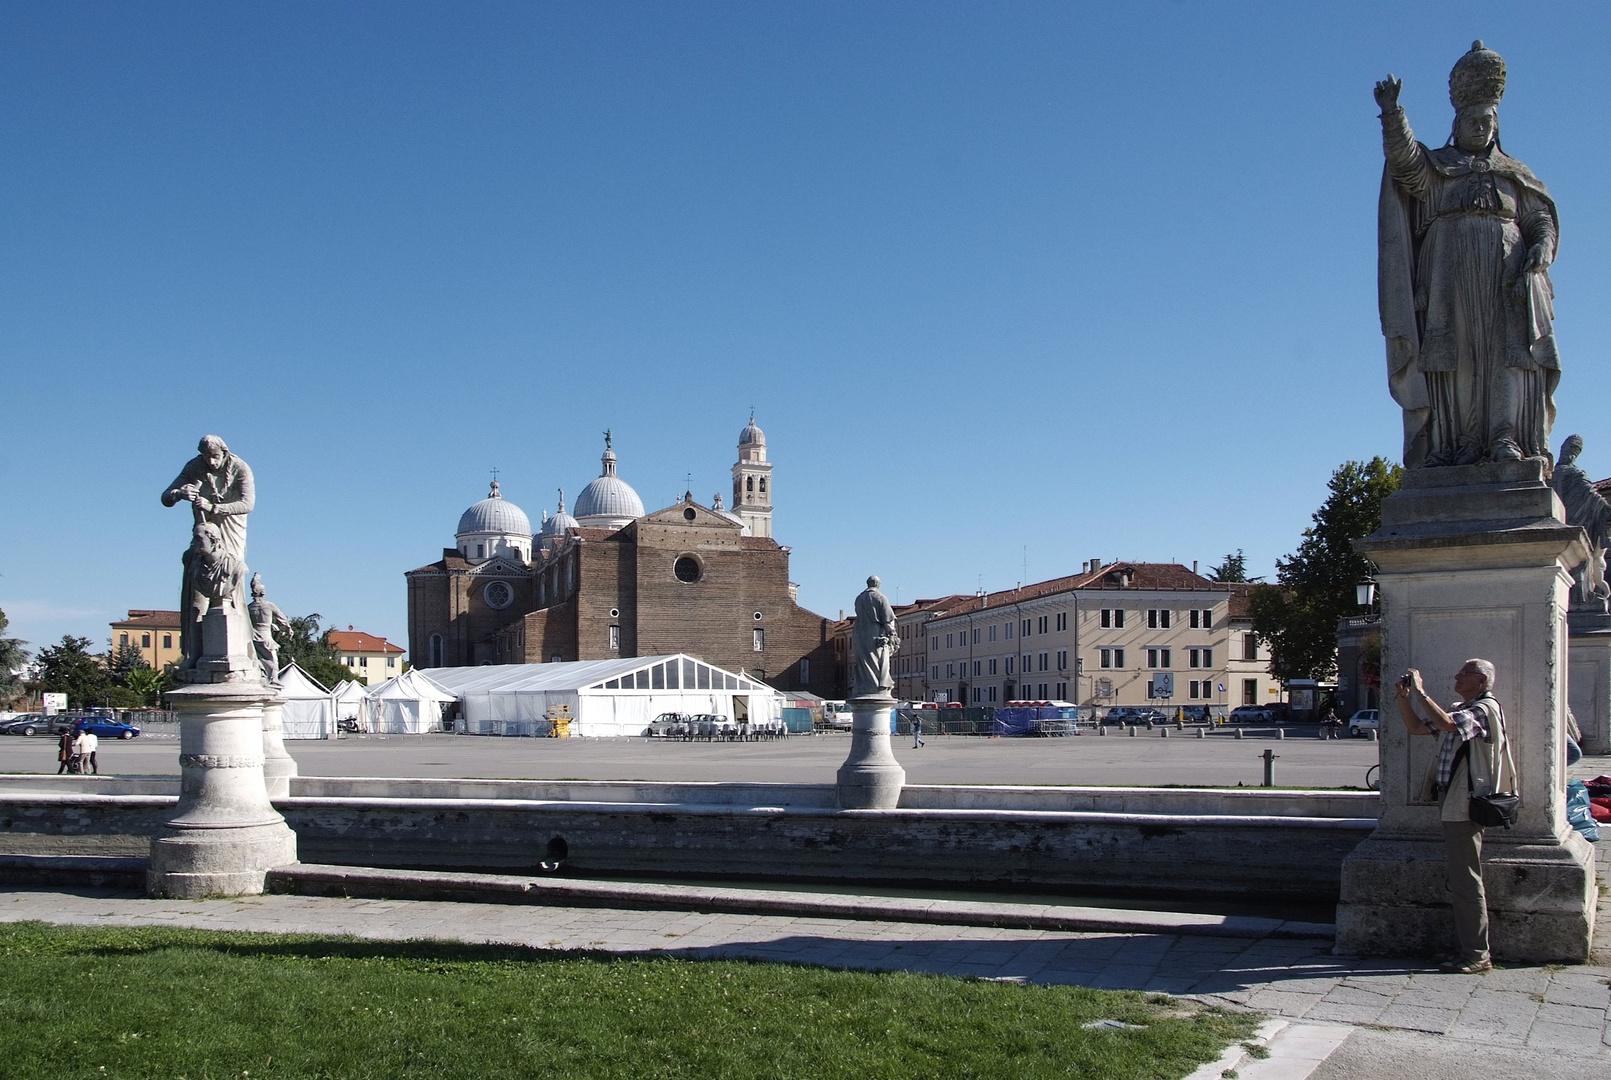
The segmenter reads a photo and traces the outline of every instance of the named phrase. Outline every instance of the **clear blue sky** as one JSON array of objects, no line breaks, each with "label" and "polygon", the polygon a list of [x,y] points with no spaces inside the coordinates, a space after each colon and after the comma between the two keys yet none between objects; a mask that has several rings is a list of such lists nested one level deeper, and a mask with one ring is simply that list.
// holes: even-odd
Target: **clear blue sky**
[{"label": "clear blue sky", "polygon": [[652,507],[728,489],[736,437],[753,404],[776,461],[777,525],[805,606],[833,615],[874,571],[901,600],[1059,575],[1091,557],[1210,562],[1243,547],[1256,574],[1293,549],[1338,462],[1399,450],[1374,302],[1374,215],[1381,164],[1373,81],[1397,72],[1415,129],[1433,145],[1448,135],[1447,71],[1478,36],[1510,63],[1501,138],[1553,188],[1564,226],[1555,279],[1564,370],[1556,437],[1582,432],[1589,472],[1611,476],[1605,342],[1611,339],[1609,8],[1602,4],[1381,4],[395,3],[6,3],[0,22],[0,605],[35,646],[70,632],[104,642],[107,621],[131,606],[175,607],[187,519],[156,499],[206,431],[218,433],[255,468],[260,494],[247,553],[281,607],[406,641],[404,571],[435,559],[496,465],[506,494],[532,516],[597,475],[602,429],[614,428],[621,473]]}]

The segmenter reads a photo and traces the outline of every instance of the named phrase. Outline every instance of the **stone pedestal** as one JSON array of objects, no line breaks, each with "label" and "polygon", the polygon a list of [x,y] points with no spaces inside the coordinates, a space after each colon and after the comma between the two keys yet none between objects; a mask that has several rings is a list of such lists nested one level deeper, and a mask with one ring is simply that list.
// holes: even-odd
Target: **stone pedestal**
[{"label": "stone pedestal", "polygon": [[286,798],[290,793],[290,780],[298,774],[297,764],[287,751],[283,739],[283,703],[277,696],[264,703],[262,723],[262,740],[264,760],[263,770],[267,794],[270,799]]},{"label": "stone pedestal", "polygon": [[[1382,529],[1355,546],[1376,564],[1382,606],[1384,687],[1411,665],[1421,670],[1430,694],[1443,702],[1453,701],[1452,675],[1467,658],[1482,657],[1496,664],[1495,695],[1503,705],[1518,775],[1521,811],[1516,827],[1485,832],[1483,858],[1494,955],[1501,960],[1525,962],[1582,961],[1588,954],[1595,908],[1592,852],[1564,820],[1564,725],[1567,696],[1567,615],[1571,572],[1587,551],[1581,529],[1565,526],[1559,500],[1544,482],[1541,461],[1410,470],[1401,491],[1384,500]],[[1380,820],[1377,830],[1344,861],[1337,919],[1337,952],[1372,956],[1454,952],[1453,916],[1448,904],[1438,806],[1420,801],[1421,782],[1436,750],[1436,739],[1410,736],[1385,692],[1381,736]]]},{"label": "stone pedestal", "polygon": [[887,697],[853,698],[849,702],[853,715],[851,752],[837,773],[837,793],[840,807],[846,809],[893,809],[897,804],[905,779],[905,772],[892,753],[890,723],[895,704],[894,698]]},{"label": "stone pedestal", "polygon": [[270,803],[264,776],[264,705],[275,696],[272,688],[250,678],[232,682],[200,683],[183,687],[167,695],[180,721],[181,794],[176,814],[152,842],[147,888],[153,896],[191,899],[212,896],[262,893],[267,869],[297,862],[296,837]]},{"label": "stone pedestal", "polygon": [[1569,702],[1583,735],[1583,753],[1599,755],[1611,754],[1611,616],[1602,612],[1579,611],[1574,608],[1568,615],[1569,647]]}]

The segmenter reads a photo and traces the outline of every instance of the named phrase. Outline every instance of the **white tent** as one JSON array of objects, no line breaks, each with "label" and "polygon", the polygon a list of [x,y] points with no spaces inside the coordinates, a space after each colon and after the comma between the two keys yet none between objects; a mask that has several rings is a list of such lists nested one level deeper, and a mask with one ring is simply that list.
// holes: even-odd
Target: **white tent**
[{"label": "white tent", "polygon": [[337,709],[334,695],[313,679],[293,662],[280,671],[281,688],[280,696],[284,704],[283,718],[284,739],[322,739],[335,737]]},{"label": "white tent", "polygon": [[353,680],[344,680],[331,690],[336,702],[337,716],[339,720],[357,720],[360,714],[362,703],[365,696],[365,686]]},{"label": "white tent", "polygon": [[644,736],[651,722],[662,713],[711,714],[758,724],[782,720],[782,695],[762,682],[717,668],[684,654],[577,662],[430,669],[430,678],[462,703],[459,730],[472,734],[541,735],[549,731],[549,710],[559,705],[570,708],[570,734],[591,737]]},{"label": "white tent", "polygon": [[420,734],[440,730],[443,707],[456,699],[416,669],[381,683],[365,693],[359,716],[360,727],[366,732]]}]

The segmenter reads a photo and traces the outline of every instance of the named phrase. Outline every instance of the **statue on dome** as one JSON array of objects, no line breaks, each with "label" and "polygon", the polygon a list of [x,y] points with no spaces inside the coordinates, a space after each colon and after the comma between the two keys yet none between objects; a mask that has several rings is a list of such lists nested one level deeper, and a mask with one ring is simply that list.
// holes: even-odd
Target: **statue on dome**
[{"label": "statue on dome", "polygon": [[894,609],[879,588],[881,583],[877,575],[867,578],[867,589],[856,597],[854,607],[856,618],[851,637],[853,656],[851,697],[855,698],[890,697],[895,684],[893,673],[893,658],[899,647]]},{"label": "statue on dome", "polygon": [[1450,141],[1434,150],[1417,141],[1398,102],[1402,81],[1390,75],[1375,85],[1386,159],[1379,202],[1378,237],[1379,306],[1392,396],[1404,411],[1403,465],[1410,469],[1549,457],[1548,439],[1555,415],[1553,396],[1561,372],[1553,325],[1553,293],[1548,271],[1558,248],[1558,216],[1550,193],[1525,165],[1503,153],[1496,111],[1506,84],[1504,60],[1477,40],[1451,71],[1448,88],[1455,115]]}]

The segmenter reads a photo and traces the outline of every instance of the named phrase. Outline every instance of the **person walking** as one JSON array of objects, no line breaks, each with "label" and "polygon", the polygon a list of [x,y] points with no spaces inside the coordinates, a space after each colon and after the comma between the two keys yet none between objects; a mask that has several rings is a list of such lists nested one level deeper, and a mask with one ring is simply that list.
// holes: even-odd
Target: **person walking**
[{"label": "person walking", "polygon": [[924,746],[924,742],[921,738],[922,724],[921,714],[914,710],[912,714],[912,732],[914,740],[913,748],[918,748]]},{"label": "person walking", "polygon": [[96,756],[98,743],[98,737],[86,729],[81,731],[75,740],[75,751],[79,759],[79,772],[89,771],[98,776],[98,764]]},{"label": "person walking", "polygon": [[1508,743],[1502,709],[1492,694],[1496,670],[1490,661],[1475,658],[1467,661],[1454,676],[1454,687],[1462,700],[1447,711],[1426,695],[1420,671],[1410,668],[1400,679],[1395,690],[1400,716],[1410,734],[1438,736],[1438,751],[1426,777],[1422,796],[1437,798],[1445,843],[1447,879],[1461,954],[1441,965],[1445,971],[1473,974],[1492,969],[1488,917],[1481,864],[1482,826],[1470,820],[1470,796],[1515,790],[1516,774]]},{"label": "person walking", "polygon": [[75,734],[70,726],[62,731],[59,738],[58,753],[59,766],[58,775],[68,772],[74,755]]}]

